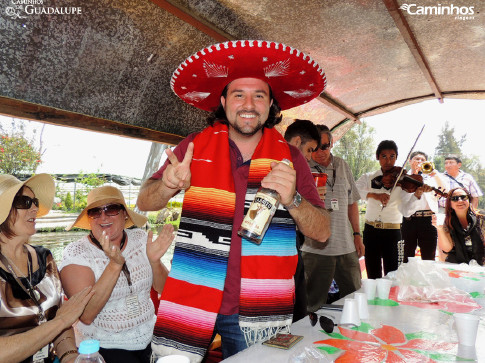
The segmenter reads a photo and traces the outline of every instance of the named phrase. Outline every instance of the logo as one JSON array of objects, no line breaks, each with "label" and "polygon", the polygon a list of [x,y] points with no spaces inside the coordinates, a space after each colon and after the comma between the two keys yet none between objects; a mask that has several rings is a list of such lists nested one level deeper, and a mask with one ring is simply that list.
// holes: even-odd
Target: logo
[{"label": "logo", "polygon": [[5,11],[6,15],[14,19],[23,19],[27,18],[32,15],[78,15],[82,14],[82,7],[56,7],[48,6],[44,4],[44,0],[10,0],[10,5],[6,7]]},{"label": "logo", "polygon": [[434,6],[422,6],[415,4],[403,4],[399,9],[404,11],[411,15],[425,15],[448,16],[454,16],[456,20],[469,20],[474,19],[475,11],[474,6],[456,6],[452,4],[448,5],[444,5],[438,4]]}]

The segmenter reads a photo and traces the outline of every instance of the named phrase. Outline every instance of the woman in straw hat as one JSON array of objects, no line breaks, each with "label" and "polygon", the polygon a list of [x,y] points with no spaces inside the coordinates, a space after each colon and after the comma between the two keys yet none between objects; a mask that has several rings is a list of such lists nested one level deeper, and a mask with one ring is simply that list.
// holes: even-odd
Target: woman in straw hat
[{"label": "woman in straw hat", "polygon": [[156,317],[153,304],[150,298],[151,287],[160,293],[163,288],[168,272],[160,260],[173,240],[173,225],[166,224],[156,240],[152,242],[153,232],[148,234],[139,228],[126,229],[134,225],[141,228],[146,222],[148,218],[129,209],[120,190],[111,186],[104,186],[93,189],[88,195],[86,207],[68,230],[75,226],[92,231],[89,235],[67,246],[64,252],[61,268],[61,280],[68,297],[91,285],[96,293],[86,308],[75,328],[81,340],[88,339],[96,339],[100,341],[100,353],[107,362],[149,362],[151,354],[150,344]]},{"label": "woman in straw hat", "polygon": [[35,232],[35,224],[36,218],[47,214],[52,206],[55,192],[55,185],[52,177],[46,174],[39,174],[23,182],[10,175],[0,175],[0,347],[0,362],[53,362],[54,350],[62,363],[73,362],[78,355],[76,348],[72,326],[82,313],[93,293],[88,285],[62,305],[62,290],[58,271],[50,251],[42,247],[29,245],[28,240]]}]

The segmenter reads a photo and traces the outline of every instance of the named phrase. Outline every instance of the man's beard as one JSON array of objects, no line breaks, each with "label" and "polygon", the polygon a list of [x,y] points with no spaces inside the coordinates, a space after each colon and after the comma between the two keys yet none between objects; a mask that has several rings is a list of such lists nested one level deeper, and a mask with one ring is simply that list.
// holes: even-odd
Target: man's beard
[{"label": "man's beard", "polygon": [[[231,125],[236,132],[242,135],[248,136],[252,136],[256,134],[260,130],[263,128],[264,124],[263,125],[259,119],[255,127],[251,131],[247,131],[243,130],[243,128],[238,125],[237,121],[233,124]],[[259,116],[261,115],[257,114],[259,118]]]}]

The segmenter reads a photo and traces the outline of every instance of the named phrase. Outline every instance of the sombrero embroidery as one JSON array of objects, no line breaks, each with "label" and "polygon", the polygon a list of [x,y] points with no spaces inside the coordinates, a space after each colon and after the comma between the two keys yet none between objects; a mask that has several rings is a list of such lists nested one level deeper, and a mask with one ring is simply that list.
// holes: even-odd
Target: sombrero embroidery
[{"label": "sombrero embroidery", "polygon": [[224,87],[235,79],[248,77],[261,79],[270,85],[274,97],[278,102],[282,110],[298,106],[307,102],[318,96],[324,89],[326,85],[326,77],[322,68],[308,55],[284,44],[270,41],[254,40],[235,40],[208,46],[187,58],[173,73],[170,85],[175,94],[187,103],[204,110],[213,111],[220,104],[220,97]]}]

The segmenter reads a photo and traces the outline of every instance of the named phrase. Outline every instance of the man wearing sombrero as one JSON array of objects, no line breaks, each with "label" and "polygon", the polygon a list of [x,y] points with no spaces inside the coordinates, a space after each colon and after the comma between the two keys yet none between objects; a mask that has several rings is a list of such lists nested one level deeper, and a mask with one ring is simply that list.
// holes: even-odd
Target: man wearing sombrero
[{"label": "man wearing sombrero", "polygon": [[[281,121],[280,110],[294,107],[310,101],[322,92],[326,82],[323,70],[307,55],[293,48],[275,42],[242,40],[212,45],[187,58],[174,72],[171,82],[172,90],[185,102],[214,113],[208,118],[209,127],[186,138],[172,151],[167,150],[168,162],[142,186],[137,202],[140,210],[158,210],[164,207],[170,198],[181,190],[185,190],[183,211],[170,273],[161,296],[152,345],[156,357],[172,354],[184,354],[194,362],[201,361],[214,334],[221,334],[224,359],[253,344],[265,340],[279,332],[288,331],[292,318],[294,295],[294,276],[297,260],[295,227],[307,236],[323,242],[330,236],[329,218],[319,197],[306,161],[297,148],[291,147],[273,127]],[[259,186],[277,190],[281,203],[261,244],[257,245],[239,237],[237,233],[245,213]],[[278,162],[284,159],[291,160],[291,166]]]}]

